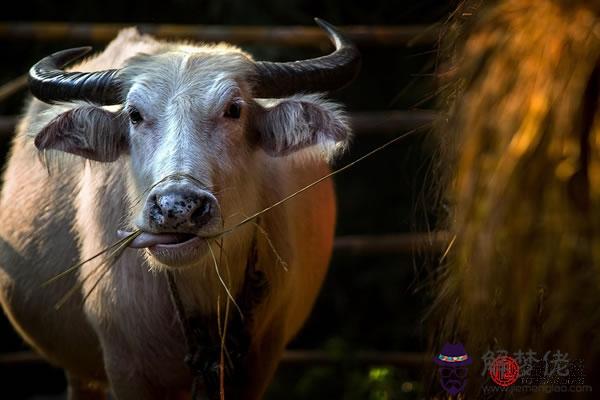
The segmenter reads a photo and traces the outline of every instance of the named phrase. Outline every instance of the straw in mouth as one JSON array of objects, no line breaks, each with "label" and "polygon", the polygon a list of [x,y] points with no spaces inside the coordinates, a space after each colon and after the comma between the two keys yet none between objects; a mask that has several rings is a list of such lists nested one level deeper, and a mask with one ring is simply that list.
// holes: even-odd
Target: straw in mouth
[{"label": "straw in mouth", "polygon": [[[159,245],[178,245],[199,237],[188,233],[159,233],[161,234],[146,232],[141,232],[134,240],[129,243],[129,248],[147,248]],[[132,234],[132,232],[120,230],[116,231],[120,239],[124,238]]]}]

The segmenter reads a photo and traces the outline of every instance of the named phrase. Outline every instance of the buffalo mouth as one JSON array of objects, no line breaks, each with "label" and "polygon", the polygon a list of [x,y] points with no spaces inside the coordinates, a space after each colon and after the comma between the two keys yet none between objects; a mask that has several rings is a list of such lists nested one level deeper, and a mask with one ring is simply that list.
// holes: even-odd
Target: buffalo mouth
[{"label": "buffalo mouth", "polygon": [[[200,239],[197,235],[186,233],[179,233],[175,232],[171,233],[161,233],[141,232],[129,245],[130,248],[149,248],[155,246],[178,246],[195,239]],[[118,233],[119,238],[122,239],[132,234],[134,232],[123,231],[119,230]]]},{"label": "buffalo mouth", "polygon": [[[161,263],[171,266],[187,265],[192,263],[205,254],[206,240],[196,235],[188,233],[160,233],[142,232],[127,246],[136,249],[145,249]],[[118,237],[123,238],[128,236],[133,232],[122,231],[118,231]]]}]

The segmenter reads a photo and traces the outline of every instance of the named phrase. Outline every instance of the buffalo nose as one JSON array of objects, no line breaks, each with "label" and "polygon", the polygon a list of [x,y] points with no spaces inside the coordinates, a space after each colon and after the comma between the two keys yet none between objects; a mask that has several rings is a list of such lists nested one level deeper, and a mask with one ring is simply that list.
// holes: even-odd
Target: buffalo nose
[{"label": "buffalo nose", "polygon": [[158,231],[184,232],[193,233],[197,231],[209,222],[215,214],[216,200],[210,193],[199,190],[183,190],[171,190],[155,193],[149,197],[149,213],[148,217],[151,227]]}]

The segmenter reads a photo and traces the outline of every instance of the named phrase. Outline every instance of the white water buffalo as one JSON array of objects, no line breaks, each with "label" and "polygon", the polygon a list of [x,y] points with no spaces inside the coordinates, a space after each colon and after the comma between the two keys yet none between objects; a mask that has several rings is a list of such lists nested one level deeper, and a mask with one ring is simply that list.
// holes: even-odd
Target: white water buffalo
[{"label": "white water buffalo", "polygon": [[[357,73],[361,59],[355,47],[327,23],[317,20],[335,44],[335,52],[319,58],[286,63],[258,62],[236,47],[222,44],[212,46],[160,41],[131,29],[122,31],[105,51],[71,68],[79,72],[66,72],[63,65],[82,56],[86,49],[64,50],[43,59],[30,70],[30,88],[35,97],[19,126],[5,171],[0,204],[0,294],[4,310],[22,337],[46,358],[67,371],[71,397],[93,398],[108,387],[117,399],[159,399],[179,397],[191,387],[192,375],[183,361],[186,351],[185,341],[172,304],[164,271],[173,271],[185,312],[205,317],[215,330],[217,307],[223,316],[227,297],[222,282],[228,286],[232,296],[239,299],[253,247],[257,253],[256,268],[269,284],[265,295],[252,311],[248,350],[243,363],[243,377],[234,398],[260,399],[273,375],[286,343],[295,335],[310,312],[326,272],[332,248],[335,217],[334,195],[331,182],[324,182],[262,215],[257,223],[248,223],[221,237],[224,245],[203,238],[232,227],[249,215],[272,204],[329,172],[328,160],[348,140],[349,128],[340,107],[312,93],[337,89],[349,83]],[[89,258],[119,240],[126,232],[141,229],[141,233],[110,268],[102,266],[102,256],[48,285],[42,284],[71,266]],[[59,309],[54,307],[72,287],[76,289]],[[231,302],[230,317],[237,313]],[[217,269],[210,250],[218,261]]]}]

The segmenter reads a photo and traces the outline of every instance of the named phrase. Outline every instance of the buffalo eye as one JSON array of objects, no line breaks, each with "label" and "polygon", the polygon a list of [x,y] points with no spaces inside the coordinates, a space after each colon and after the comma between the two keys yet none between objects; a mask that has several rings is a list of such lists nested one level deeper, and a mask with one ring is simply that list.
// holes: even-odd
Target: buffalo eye
[{"label": "buffalo eye", "polygon": [[241,104],[237,102],[232,102],[225,111],[224,113],[224,117],[234,119],[239,119],[241,114]]},{"label": "buffalo eye", "polygon": [[132,107],[130,107],[128,111],[129,117],[132,124],[136,125],[144,120],[141,114],[136,108]]}]

